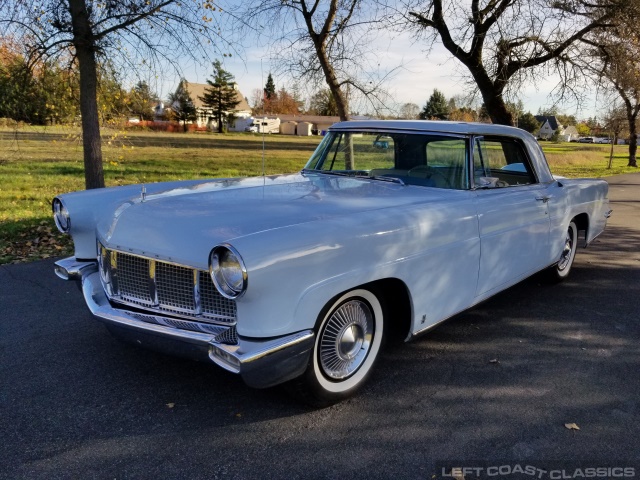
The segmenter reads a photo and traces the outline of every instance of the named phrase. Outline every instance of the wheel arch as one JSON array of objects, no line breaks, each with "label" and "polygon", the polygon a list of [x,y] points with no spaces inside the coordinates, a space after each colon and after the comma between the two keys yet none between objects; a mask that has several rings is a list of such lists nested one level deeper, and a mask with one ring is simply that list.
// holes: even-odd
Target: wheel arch
[{"label": "wheel arch", "polygon": [[586,213],[581,213],[575,216],[574,216],[572,220],[576,225],[578,232],[578,238],[580,238],[580,232],[584,232],[583,241],[584,241],[583,246],[586,246],[586,241],[588,237],[589,229],[589,215]]},{"label": "wheel arch", "polygon": [[401,341],[409,338],[411,333],[411,324],[412,304],[409,289],[403,281],[397,278],[384,278],[381,279],[350,287],[336,294],[327,300],[321,310],[319,310],[314,327],[316,331],[324,318],[327,312],[339,297],[352,290],[361,289],[369,290],[377,296],[382,305],[384,315],[386,319],[385,323],[387,330],[386,334],[388,339],[394,341]]},{"label": "wheel arch", "polygon": [[[352,395],[364,385],[370,375],[386,339],[399,333],[407,335],[410,323],[410,296],[405,284],[397,278],[386,278],[355,285],[350,285],[339,293],[326,300],[319,312],[315,328],[317,333],[313,351],[306,370],[302,375],[284,384],[284,386],[291,394],[312,406],[322,408],[335,403]],[[328,344],[330,349],[334,342],[342,336],[334,334],[339,329],[326,327],[327,323],[331,321],[330,312],[334,309],[340,309],[349,300],[360,299],[369,304],[374,313],[373,318],[376,330],[367,348],[371,348],[359,361],[356,354],[345,361],[362,362],[345,378],[328,374],[326,368],[332,369],[333,365],[330,357],[328,364],[323,363],[320,346],[326,344],[327,337],[325,333],[329,332]],[[375,310],[381,316],[376,317]],[[322,350],[329,354],[330,350]],[[342,353],[349,355],[354,352]],[[339,374],[340,370],[333,373]]]},{"label": "wheel arch", "polygon": [[385,278],[363,285],[362,288],[369,289],[375,293],[381,301],[384,313],[387,318],[386,324],[388,329],[387,334],[388,340],[397,341],[407,340],[411,334],[411,329],[412,305],[410,293],[406,285],[402,280],[395,278]]}]

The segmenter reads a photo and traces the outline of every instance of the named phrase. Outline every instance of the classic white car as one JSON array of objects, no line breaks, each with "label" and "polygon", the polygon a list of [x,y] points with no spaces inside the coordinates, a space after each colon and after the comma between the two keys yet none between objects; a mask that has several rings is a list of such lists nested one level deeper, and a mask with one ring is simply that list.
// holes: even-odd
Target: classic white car
[{"label": "classic white car", "polygon": [[586,246],[603,231],[609,212],[606,181],[555,179],[535,138],[522,130],[496,125],[419,121],[356,121],[334,124],[300,174],[252,178],[201,180],[110,188],[59,195],[52,202],[57,228],[73,236],[75,256],[55,263],[59,277],[80,280],[88,309],[117,336],[140,345],[210,361],[241,376],[250,387],[267,387],[283,383],[313,405],[327,405],[349,396],[363,384],[379,356],[384,337],[394,332],[407,340],[545,268],[549,277],[560,281],[569,274],[579,241]]}]

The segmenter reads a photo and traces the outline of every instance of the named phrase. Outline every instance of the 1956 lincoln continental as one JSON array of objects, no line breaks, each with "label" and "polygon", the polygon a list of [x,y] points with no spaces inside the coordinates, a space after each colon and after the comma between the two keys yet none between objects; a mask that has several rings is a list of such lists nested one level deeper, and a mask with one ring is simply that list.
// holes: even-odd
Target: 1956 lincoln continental
[{"label": "1956 lincoln continental", "polygon": [[101,189],[60,195],[53,200],[53,213],[58,229],[73,236],[75,256],[56,262],[56,272],[61,278],[79,280],[89,310],[117,336],[141,345],[212,362],[241,376],[249,386],[261,388],[283,383],[313,405],[329,405],[354,393],[366,380],[380,354],[385,335],[394,331],[407,340],[541,270],[556,282],[568,277],[579,242],[585,246],[601,233],[610,214],[606,181],[554,178],[535,138],[520,129],[495,125],[418,121],[356,121],[334,124],[300,173],[280,176],[186,181]]}]

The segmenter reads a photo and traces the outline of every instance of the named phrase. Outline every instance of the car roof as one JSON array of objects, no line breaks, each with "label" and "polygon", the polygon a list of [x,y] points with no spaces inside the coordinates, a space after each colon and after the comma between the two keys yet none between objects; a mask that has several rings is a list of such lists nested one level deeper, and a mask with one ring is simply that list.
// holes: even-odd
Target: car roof
[{"label": "car roof", "polygon": [[332,125],[329,130],[333,131],[362,130],[397,130],[423,132],[434,132],[467,135],[504,135],[524,139],[533,138],[531,134],[521,129],[514,127],[501,125],[469,122],[442,121],[420,120],[359,120],[340,122]]}]

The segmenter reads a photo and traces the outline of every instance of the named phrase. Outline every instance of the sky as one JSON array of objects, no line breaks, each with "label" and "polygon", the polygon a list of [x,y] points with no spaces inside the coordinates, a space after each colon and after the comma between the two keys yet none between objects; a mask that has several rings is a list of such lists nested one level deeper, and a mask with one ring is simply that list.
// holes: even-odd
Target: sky
[{"label": "sky", "polygon": [[[408,35],[390,34],[378,35],[373,46],[376,53],[376,59],[380,64],[382,69],[395,70],[384,86],[395,103],[396,108],[405,103],[413,103],[422,108],[435,88],[443,92],[447,98],[466,93],[465,87],[464,68],[449,53],[442,45],[436,45],[427,55],[424,45],[417,44]],[[247,38],[245,42],[245,52],[241,55],[222,59],[224,68],[233,74],[240,90],[251,102],[253,90],[263,88],[269,73],[276,70],[263,39],[259,40]],[[554,100],[550,95],[558,83],[558,78],[550,77],[536,85],[530,84],[525,86],[518,97],[524,102],[525,110],[536,114],[540,108],[544,109],[553,105]],[[594,91],[580,109],[573,104],[558,104],[559,113],[575,115],[579,120],[594,116],[607,109],[604,99]],[[211,67],[184,64],[184,74],[189,82],[204,83],[211,74]],[[158,92],[163,99],[177,87],[178,77],[165,78]],[[274,79],[277,89],[284,87],[289,89],[292,83],[290,78],[280,78],[274,74]],[[361,105],[354,107],[361,113],[365,113],[368,107]]]}]

